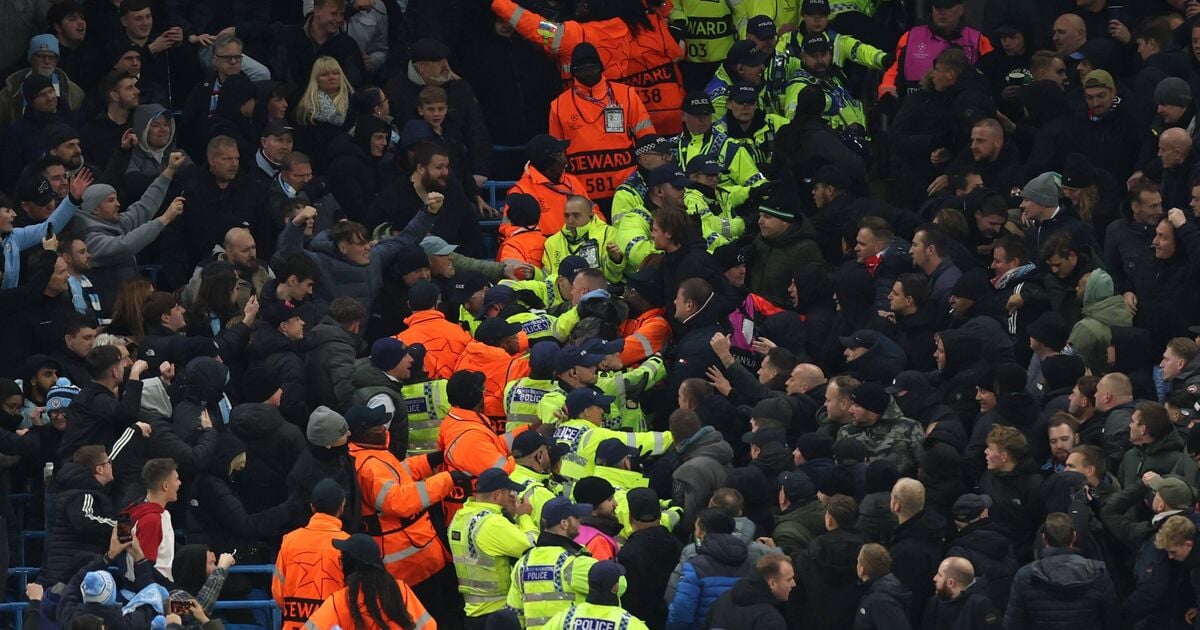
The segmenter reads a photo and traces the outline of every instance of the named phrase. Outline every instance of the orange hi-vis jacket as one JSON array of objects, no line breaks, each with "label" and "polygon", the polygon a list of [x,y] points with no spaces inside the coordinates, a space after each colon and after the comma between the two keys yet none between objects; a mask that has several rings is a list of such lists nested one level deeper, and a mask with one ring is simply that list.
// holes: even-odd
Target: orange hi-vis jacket
[{"label": "orange hi-vis jacket", "polygon": [[[522,425],[509,433],[499,435],[493,430],[491,420],[476,411],[455,407],[451,407],[439,430],[437,447],[444,455],[444,465],[446,469],[466,472],[476,477],[489,468],[500,468],[510,474],[515,468],[515,461],[511,456],[511,446],[516,436],[529,429],[531,425]],[[443,501],[443,507],[446,514],[446,523],[450,522],[467,499],[456,492]]]},{"label": "orange hi-vis jacket", "polygon": [[555,137],[569,140],[572,144],[567,148],[568,170],[583,181],[587,197],[594,200],[609,199],[636,167],[633,156],[633,149],[637,138],[655,134],[656,130],[640,97],[631,87],[601,78],[595,86],[589,87],[575,82],[551,103],[549,118],[549,133]]},{"label": "orange hi-vis jacket", "polygon": [[615,80],[634,88],[642,98],[643,103],[647,109],[657,133],[667,135],[678,135],[682,130],[682,119],[680,111],[685,92],[677,62],[684,57],[683,50],[668,30],[666,12],[670,10],[670,2],[660,5],[657,11],[646,14],[653,28],[641,30],[633,37],[627,75]]},{"label": "orange hi-vis jacket", "polygon": [[465,348],[456,366],[455,371],[471,370],[483,373],[485,377],[485,384],[483,413],[490,420],[492,430],[497,434],[502,434],[508,417],[504,409],[503,392],[508,382],[530,375],[529,358],[527,354],[516,356],[511,355],[503,349],[472,340]]},{"label": "orange hi-vis jacket", "polygon": [[507,21],[521,37],[541,47],[545,53],[555,58],[556,64],[564,81],[571,79],[570,67],[572,52],[578,44],[588,42],[596,48],[603,63],[605,77],[616,79],[625,76],[628,62],[631,56],[631,35],[624,21],[619,18],[585,22],[569,21],[558,23],[549,21],[542,16],[517,5],[513,0],[492,0],[492,11],[500,18]]},{"label": "orange hi-vis jacket", "polygon": [[537,228],[532,228],[517,226],[510,223],[502,223],[498,229],[500,240],[496,258],[497,261],[518,260],[532,265],[535,269],[540,267],[547,237]]},{"label": "orange hi-vis jacket", "polygon": [[292,531],[284,536],[278,553],[272,585],[272,596],[282,615],[284,630],[302,630],[306,621],[325,599],[344,586],[344,575],[340,552],[332,546],[332,541],[346,539],[350,535],[343,531],[341,521],[338,517],[318,512],[313,515],[305,526]]},{"label": "orange hi-vis jacket", "polygon": [[[565,224],[564,209],[567,198],[571,195],[588,196],[585,184],[576,176],[565,171],[558,182],[552,182],[532,165],[527,163],[521,177],[508,193],[521,193],[531,195],[538,201],[541,211],[538,227],[540,232],[547,238],[561,230]],[[604,220],[604,216],[597,205],[593,205],[593,214]],[[540,267],[540,255],[534,267]]]},{"label": "orange hi-vis jacket", "polygon": [[[337,627],[345,629],[368,630],[388,630],[370,621],[366,606],[360,597],[358,604],[363,619],[368,625],[364,626],[356,625],[352,616],[348,588],[343,588],[327,598],[302,628],[317,630],[327,630]],[[397,584],[400,588],[409,617],[414,621],[414,630],[437,630],[437,624],[411,589],[404,581],[398,579]]]},{"label": "orange hi-vis jacket", "polygon": [[625,339],[624,348],[620,354],[620,358],[624,366],[629,367],[635,366],[654,354],[662,351],[669,340],[671,335],[670,325],[665,316],[665,308],[660,307],[650,309],[634,318],[628,320],[621,325],[620,333]]},{"label": "orange hi-vis jacket", "polygon": [[449,473],[434,473],[425,455],[410,457],[400,462],[384,445],[375,445],[350,442],[349,451],[354,460],[362,498],[362,518],[365,533],[373,536],[380,547],[385,566],[391,575],[410,584],[418,584],[439,571],[451,560],[448,550],[438,537],[427,510],[451,494],[455,486]]},{"label": "orange hi-vis jacket", "polygon": [[472,339],[470,334],[459,325],[449,322],[443,313],[435,309],[415,311],[403,321],[408,327],[394,337],[407,345],[420,342],[426,350],[425,361],[425,373],[432,379],[447,379],[451,376],[463,350]]}]

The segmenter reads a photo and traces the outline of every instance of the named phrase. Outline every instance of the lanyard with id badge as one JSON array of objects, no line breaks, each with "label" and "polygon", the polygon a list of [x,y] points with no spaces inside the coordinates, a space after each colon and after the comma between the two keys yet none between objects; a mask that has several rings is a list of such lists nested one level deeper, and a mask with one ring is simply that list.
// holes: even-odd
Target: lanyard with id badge
[{"label": "lanyard with id badge", "polygon": [[606,133],[623,133],[625,130],[624,113],[622,108],[614,104],[606,106],[603,110],[604,126]]}]

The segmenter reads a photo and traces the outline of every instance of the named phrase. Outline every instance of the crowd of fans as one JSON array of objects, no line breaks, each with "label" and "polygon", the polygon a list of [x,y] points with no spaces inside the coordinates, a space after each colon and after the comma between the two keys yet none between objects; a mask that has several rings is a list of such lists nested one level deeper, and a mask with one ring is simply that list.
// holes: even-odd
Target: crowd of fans
[{"label": "crowd of fans", "polygon": [[[216,601],[274,599],[285,628],[1020,629],[1200,628],[1200,215],[1200,3],[1180,0],[933,0],[909,4],[885,0],[18,0],[0,5],[0,498],[5,575],[19,543],[36,572],[23,593],[10,577],[3,600],[28,601],[25,628],[215,628],[263,621],[247,611],[216,611]],[[275,565],[273,576],[229,572],[238,564]]]}]

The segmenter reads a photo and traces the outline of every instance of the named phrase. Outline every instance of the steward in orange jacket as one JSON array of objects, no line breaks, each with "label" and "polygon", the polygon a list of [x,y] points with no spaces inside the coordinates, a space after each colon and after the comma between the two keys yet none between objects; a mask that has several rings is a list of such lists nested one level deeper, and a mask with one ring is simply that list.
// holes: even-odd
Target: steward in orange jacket
[{"label": "steward in orange jacket", "polygon": [[[380,550],[371,538],[362,534],[357,534],[346,539],[333,542],[332,546],[340,552],[347,563],[346,580],[347,586],[330,595],[312,615],[303,627],[307,630],[328,630],[334,628],[362,630],[389,630],[395,628],[410,628],[414,630],[437,630],[437,624],[420,600],[403,580],[392,578],[386,571],[380,557]],[[388,609],[389,603],[401,601],[404,609]],[[355,602],[351,603],[353,593]]]},{"label": "steward in orange jacket", "polygon": [[662,298],[662,290],[653,272],[638,272],[628,277],[624,298],[629,307],[631,317],[621,324],[619,332],[625,339],[624,347],[620,354],[621,363],[627,367],[636,366],[653,354],[661,352],[671,337],[670,324],[665,315],[665,309],[661,306]]},{"label": "steward in orange jacket", "polygon": [[282,615],[284,630],[302,630],[306,621],[325,599],[344,586],[344,576],[341,553],[331,545],[332,541],[348,539],[350,535],[343,531],[340,517],[345,507],[346,493],[337,482],[327,478],[317,483],[311,492],[310,503],[314,513],[306,525],[284,535],[278,554],[272,584],[272,596]]},{"label": "steward in orange jacket", "polygon": [[[577,176],[565,172],[567,161],[565,152],[571,142],[546,134],[538,134],[526,144],[527,163],[521,177],[509,191],[508,198],[517,193],[531,196],[536,200],[540,209],[538,228],[546,238],[560,231],[564,225],[564,208],[568,197],[573,195],[587,196],[586,186]],[[593,206],[593,214],[605,219],[598,206]],[[534,267],[540,267],[540,256]],[[516,222],[509,216],[510,222]]]},{"label": "steward in orange jacket", "polygon": [[543,16],[521,7],[512,0],[492,0],[492,10],[500,18],[507,21],[521,37],[541,47],[546,54],[553,56],[564,82],[571,78],[571,63],[574,50],[578,45],[586,42],[598,50],[606,76],[614,80],[626,76],[628,63],[631,56],[631,45],[632,36],[629,28],[623,20],[617,17],[585,14],[582,9],[588,3],[578,3],[576,16],[590,21],[569,21],[557,23],[546,20]]},{"label": "steward in orange jacket", "polygon": [[505,215],[508,219],[508,223],[502,223],[498,228],[500,243],[496,257],[496,261],[517,260],[531,264],[535,269],[539,267],[545,246],[546,236],[538,228],[541,212],[537,199],[529,195],[510,191],[505,198]]},{"label": "steward in orange jacket", "polygon": [[633,150],[636,138],[657,133],[640,96],[629,86],[609,81],[601,77],[601,61],[596,49],[587,42],[576,47],[572,57],[572,72],[575,78],[571,86],[551,103],[549,118],[549,131],[551,135],[569,140],[571,144],[567,151],[568,170],[584,181],[587,197],[595,201],[611,199],[617,189],[634,170]]},{"label": "steward in orange jacket", "polygon": [[[535,426],[531,424],[523,425],[506,434],[499,435],[493,430],[492,421],[479,412],[484,399],[485,378],[483,374],[475,371],[458,371],[447,384],[447,397],[451,405],[447,416],[441,425],[437,442],[437,447],[444,457],[445,468],[458,474],[467,474],[476,477],[489,468],[499,468],[510,474],[515,469],[515,461],[511,455],[511,448],[515,437]],[[456,492],[442,502],[446,516],[446,523],[450,523],[454,515],[464,504],[469,493]]]},{"label": "steward in orange jacket", "polygon": [[678,42],[668,30],[667,12],[671,9],[671,3],[663,3],[654,11],[645,13],[645,21],[634,24],[627,75],[614,80],[632,87],[639,93],[658,134],[677,135],[682,131],[682,120],[679,112],[685,93],[681,74],[677,62],[685,56]]},{"label": "steward in orange jacket", "polygon": [[474,341],[468,343],[454,371],[477,371],[485,376],[485,389],[483,405],[483,412],[488,418],[495,433],[502,435],[506,422],[503,397],[504,387],[510,382],[530,374],[528,355],[516,356],[520,349],[521,324],[497,317],[485,319],[477,328]]},{"label": "steward in orange jacket", "polygon": [[391,575],[412,585],[418,584],[442,570],[451,559],[448,550],[438,537],[428,514],[428,509],[451,494],[457,482],[466,485],[470,479],[462,473],[434,473],[434,468],[442,463],[440,454],[434,453],[398,460],[388,449],[388,434],[384,425],[386,414],[383,409],[355,405],[344,414],[351,429],[349,452],[354,459],[358,482],[362,493],[363,530],[375,539],[382,551],[384,565]]},{"label": "steward in orange jacket", "polygon": [[[429,281],[418,281],[409,291],[409,306],[414,312],[403,321],[408,327],[394,337],[407,345],[420,344],[425,348],[424,372],[432,379],[446,379],[451,375],[465,347],[471,340],[471,336],[459,325],[449,322],[443,313],[438,310],[441,300],[440,290],[436,284]],[[423,290],[414,292],[418,284],[432,286],[432,292]],[[429,304],[431,298],[435,303]]]}]

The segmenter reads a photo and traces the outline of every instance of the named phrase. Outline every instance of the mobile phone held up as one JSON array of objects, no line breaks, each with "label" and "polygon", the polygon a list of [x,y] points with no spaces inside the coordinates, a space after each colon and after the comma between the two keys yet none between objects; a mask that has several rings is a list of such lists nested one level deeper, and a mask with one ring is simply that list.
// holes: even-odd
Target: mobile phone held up
[{"label": "mobile phone held up", "polygon": [[189,602],[176,600],[170,600],[170,613],[178,615],[184,615],[190,612],[191,608]]},{"label": "mobile phone held up", "polygon": [[118,517],[117,524],[117,535],[118,541],[122,544],[133,542],[133,534],[132,529],[133,525],[131,519],[127,516]]}]

